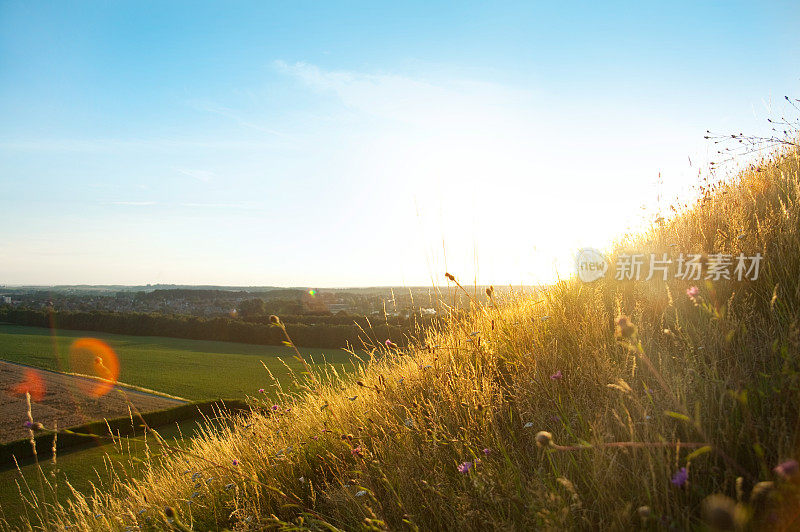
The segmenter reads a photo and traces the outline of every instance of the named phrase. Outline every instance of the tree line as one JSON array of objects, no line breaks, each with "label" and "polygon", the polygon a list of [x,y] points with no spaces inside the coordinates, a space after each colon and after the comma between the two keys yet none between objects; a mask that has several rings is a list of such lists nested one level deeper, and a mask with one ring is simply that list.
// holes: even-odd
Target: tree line
[{"label": "tree line", "polygon": [[[153,336],[222,341],[267,345],[281,345],[286,340],[279,326],[268,323],[268,317],[252,317],[247,320],[224,317],[209,318],[183,315],[168,315],[157,313],[125,313],[105,311],[61,311],[5,307],[0,309],[0,322],[29,326],[143,336]],[[293,342],[299,347],[341,348],[350,345],[360,349],[363,340],[377,344],[389,339],[399,345],[405,345],[407,336],[414,336],[419,328],[430,324],[430,319],[396,319],[392,322],[370,323],[365,317],[357,320],[349,316],[349,323],[341,323],[348,318],[342,316],[286,316],[281,318]]]}]

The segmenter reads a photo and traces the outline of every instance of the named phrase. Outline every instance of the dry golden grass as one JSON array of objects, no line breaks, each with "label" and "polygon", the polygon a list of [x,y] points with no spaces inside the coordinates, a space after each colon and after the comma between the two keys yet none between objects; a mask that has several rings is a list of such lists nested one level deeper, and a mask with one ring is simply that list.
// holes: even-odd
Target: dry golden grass
[{"label": "dry golden grass", "polygon": [[[761,253],[765,258],[758,281],[701,283],[696,300],[687,296],[688,282],[562,282],[542,293],[492,295],[491,304],[459,309],[405,353],[387,346],[354,375],[315,380],[298,375],[297,387],[282,392],[279,403],[235,420],[231,427],[192,441],[187,453],[153,447],[153,453],[168,453],[137,479],[110,477],[94,494],[78,495],[67,508],[40,502],[29,525],[34,528],[95,530],[164,528],[204,530],[237,529],[445,530],[614,529],[688,529],[700,526],[704,518],[719,526],[789,529],[800,525],[793,460],[800,452],[800,155],[790,151],[761,162],[729,183],[708,189],[697,205],[620,248],[649,253]],[[615,333],[615,319],[623,314],[636,326],[636,333],[624,321]]]}]

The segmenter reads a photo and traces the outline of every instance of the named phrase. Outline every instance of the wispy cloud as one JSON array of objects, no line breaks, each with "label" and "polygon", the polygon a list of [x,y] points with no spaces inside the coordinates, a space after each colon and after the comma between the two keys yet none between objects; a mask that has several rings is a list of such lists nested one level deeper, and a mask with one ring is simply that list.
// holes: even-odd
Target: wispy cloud
[{"label": "wispy cloud", "polygon": [[11,141],[0,140],[0,150],[31,152],[70,152],[92,153],[129,151],[133,152],[142,151],[162,151],[178,149],[223,150],[240,151],[262,150],[274,147],[272,143],[260,141],[249,141],[205,139],[166,139],[162,138],[144,139],[112,139],[95,138],[93,139],[46,139]]},{"label": "wispy cloud", "polygon": [[386,73],[369,73],[350,71],[332,71],[324,70],[315,65],[302,62],[292,64],[279,60],[273,63],[278,71],[295,78],[314,90],[334,93],[347,108],[394,121],[424,125],[435,124],[460,128],[466,123],[494,123],[507,120],[514,113],[510,111],[534,107],[537,95],[534,91],[515,88],[489,82],[453,79],[431,79]]},{"label": "wispy cloud", "polygon": [[256,205],[248,203],[239,202],[229,203],[221,203],[183,202],[178,205],[182,207],[193,208],[216,209],[251,209],[256,208]]},{"label": "wispy cloud", "polygon": [[204,100],[195,99],[187,101],[187,104],[195,109],[227,118],[239,125],[243,127],[270,134],[285,139],[291,137],[283,132],[265,126],[257,123],[246,117],[246,114],[233,108],[223,106]]},{"label": "wispy cloud", "polygon": [[109,203],[113,205],[126,206],[150,206],[158,204],[154,201],[114,201]]},{"label": "wispy cloud", "polygon": [[187,176],[202,182],[208,183],[215,177],[215,173],[211,171],[193,169],[181,168],[177,168],[176,170],[183,175]]}]

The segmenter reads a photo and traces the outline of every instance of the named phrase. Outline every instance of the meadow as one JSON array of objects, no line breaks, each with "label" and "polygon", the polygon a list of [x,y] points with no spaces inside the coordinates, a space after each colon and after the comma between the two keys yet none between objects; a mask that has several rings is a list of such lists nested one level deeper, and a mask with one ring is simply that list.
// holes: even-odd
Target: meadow
[{"label": "meadow", "polygon": [[[52,529],[109,530],[156,529],[189,530],[564,530],[798,529],[800,510],[800,210],[800,153],[796,149],[769,156],[725,183],[705,186],[697,204],[676,210],[645,233],[621,242],[610,256],[612,264],[624,251],[702,255],[702,279],[619,281],[610,276],[590,284],[570,278],[536,294],[513,292],[500,296],[488,288],[489,304],[473,300],[466,308],[451,308],[450,319],[402,350],[391,343],[352,374],[324,381],[311,372],[297,375],[296,385],[279,392],[274,405],[189,442],[182,451],[163,450],[164,458],[145,466],[137,479],[113,476],[98,479],[95,490],[67,506],[40,500],[29,521]],[[707,279],[711,253],[764,255],[757,280]],[[451,292],[468,294],[453,271],[445,276]]]},{"label": "meadow", "polygon": [[[0,517],[15,527],[19,526],[30,518],[36,520],[35,514],[30,513],[31,503],[37,498],[45,500],[54,499],[64,506],[73,498],[71,487],[82,493],[90,493],[93,484],[110,475],[119,475],[133,479],[142,472],[146,460],[155,453],[150,451],[147,444],[139,436],[134,438],[121,438],[115,443],[85,445],[77,449],[72,449],[67,453],[58,455],[55,464],[51,459],[43,460],[40,465],[30,464],[17,469],[0,470]],[[158,433],[170,445],[181,446],[187,438],[198,435],[203,428],[204,421],[196,419],[191,419],[157,428]],[[44,491],[39,483],[40,468],[49,480],[49,485],[54,487],[54,492]]]},{"label": "meadow", "polygon": [[[64,373],[70,371],[67,353],[71,344],[78,338],[89,336],[102,339],[114,349],[121,362],[120,382],[193,401],[217,399],[242,399],[272,395],[278,383],[288,384],[292,381],[291,372],[304,370],[291,348],[236,343],[154,337],[130,336],[80,331],[52,331],[42,328],[0,324],[0,359]],[[59,457],[57,466],[45,461],[46,474],[57,475],[60,481],[67,479],[76,490],[87,491],[100,475],[110,474],[112,470],[133,478],[141,471],[140,460],[146,456],[145,447],[135,439],[123,438],[121,444],[83,446]],[[27,507],[22,498],[42,497],[43,493],[37,481],[37,466],[28,464],[19,471],[12,469],[0,472],[0,507],[7,521],[18,524]],[[343,350],[303,348],[303,352],[312,363],[326,361],[343,372],[352,371],[354,357]],[[199,430],[199,420],[188,420],[158,428],[158,433],[173,445]],[[64,488],[58,491],[58,500],[65,504],[71,491]]]},{"label": "meadow", "polygon": [[[278,382],[291,382],[290,370],[297,371],[303,367],[294,357],[294,351],[290,347],[254,345],[237,343],[157,337],[131,336],[92,332],[59,330],[52,334],[50,330],[42,328],[0,324],[0,359],[63,372],[70,372],[68,355],[69,347],[77,338],[92,337],[102,339],[113,348],[119,358],[121,367],[120,382],[191,400],[222,399],[239,399],[259,395],[259,388],[272,392],[276,383],[266,370],[265,365]],[[341,349],[302,348],[311,363],[330,363],[342,371],[352,371],[353,356]]]}]

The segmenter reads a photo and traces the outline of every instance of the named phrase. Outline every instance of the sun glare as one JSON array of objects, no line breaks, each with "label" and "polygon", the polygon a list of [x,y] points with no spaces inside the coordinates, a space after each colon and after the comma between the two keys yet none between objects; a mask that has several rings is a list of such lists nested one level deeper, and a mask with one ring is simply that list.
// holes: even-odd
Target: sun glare
[{"label": "sun glare", "polygon": [[120,365],[117,355],[109,345],[101,340],[94,338],[81,338],[73,342],[69,350],[70,366],[73,373],[99,378],[97,379],[76,381],[80,390],[87,395],[98,398],[108,393],[116,384],[120,371]]}]

